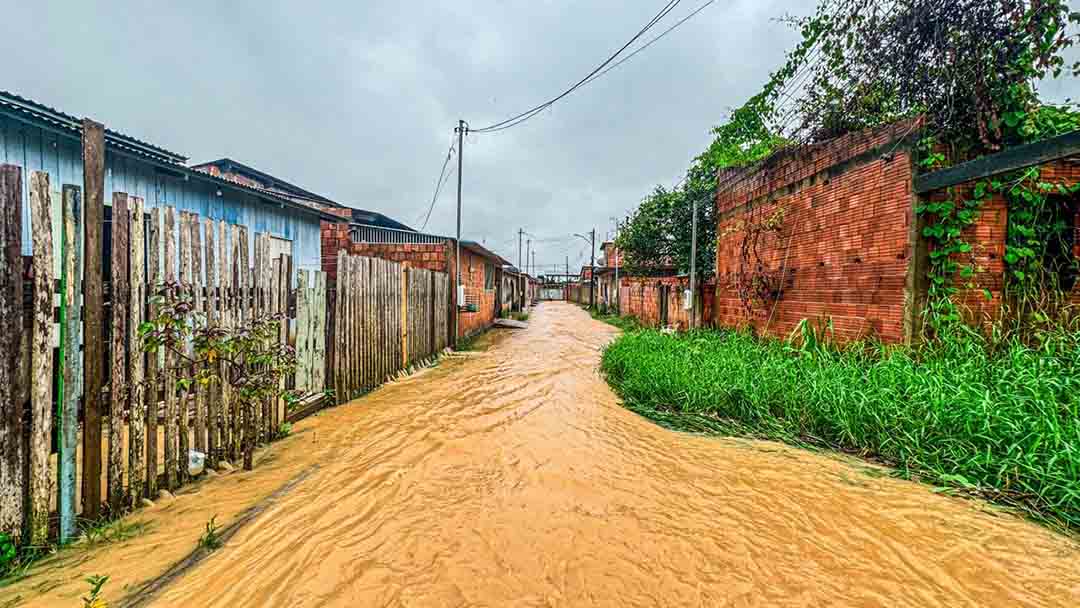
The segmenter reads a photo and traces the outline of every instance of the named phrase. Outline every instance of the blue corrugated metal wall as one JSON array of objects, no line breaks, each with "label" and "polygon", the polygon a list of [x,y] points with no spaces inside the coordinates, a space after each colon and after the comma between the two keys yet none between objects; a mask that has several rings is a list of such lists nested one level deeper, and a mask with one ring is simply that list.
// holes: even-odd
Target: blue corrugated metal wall
[{"label": "blue corrugated metal wall", "polygon": [[[300,269],[321,270],[321,255],[320,222],[318,217],[268,203],[248,194],[221,188],[221,196],[217,195],[218,189],[214,184],[157,173],[153,164],[106,149],[105,203],[110,206],[113,191],[143,197],[147,207],[170,206],[206,217],[248,227],[249,231],[266,232],[293,242],[294,266]],[[30,221],[28,188],[30,171],[42,170],[49,172],[51,188],[58,193],[64,184],[83,185],[81,152],[81,143],[78,138],[31,125],[0,114],[0,163],[19,165],[24,171],[23,255],[31,255]],[[54,200],[54,210],[60,206]],[[253,248],[253,238],[248,242]]]}]

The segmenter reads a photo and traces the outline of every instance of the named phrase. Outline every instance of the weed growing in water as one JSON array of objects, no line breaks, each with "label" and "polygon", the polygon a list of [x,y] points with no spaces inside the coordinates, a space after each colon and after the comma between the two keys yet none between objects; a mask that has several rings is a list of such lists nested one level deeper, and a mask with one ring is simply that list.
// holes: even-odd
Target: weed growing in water
[{"label": "weed growing in water", "polygon": [[108,582],[109,576],[94,575],[87,578],[86,582],[90,585],[91,589],[89,595],[81,598],[83,603],[83,608],[108,608],[108,603],[101,593],[103,586]]},{"label": "weed growing in water", "polygon": [[200,538],[198,542],[198,546],[208,551],[212,552],[218,549],[222,546],[222,542],[218,534],[219,527],[216,523],[216,514],[206,523],[205,532]]}]

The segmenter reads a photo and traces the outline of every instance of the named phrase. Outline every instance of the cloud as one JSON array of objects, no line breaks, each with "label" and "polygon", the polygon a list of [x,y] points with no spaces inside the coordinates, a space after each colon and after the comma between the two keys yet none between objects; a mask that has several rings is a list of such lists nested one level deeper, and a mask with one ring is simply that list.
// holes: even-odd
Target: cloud
[{"label": "cloud", "polygon": [[[19,8],[20,19],[0,23],[0,47],[8,59],[3,87],[74,114],[91,116],[116,129],[190,156],[194,162],[229,156],[350,205],[380,211],[411,224],[424,215],[458,117],[478,128],[525,110],[566,88],[619,46],[657,11],[661,2],[539,0],[472,1],[413,2],[29,3]],[[463,235],[486,243],[516,263],[519,227],[539,237],[537,260],[545,269],[556,263],[578,265],[589,255],[585,244],[570,235],[596,228],[601,241],[612,228],[611,217],[626,214],[656,183],[672,184],[710,140],[709,129],[759,89],[797,37],[775,17],[812,12],[813,1],[726,0],[718,2],[653,47],[520,127],[496,134],[470,136],[464,150]],[[453,234],[456,183],[451,180],[434,210],[428,230]],[[1077,96],[1074,81],[1046,88],[1055,97]],[[685,1],[665,23],[671,23],[700,4]]]}]

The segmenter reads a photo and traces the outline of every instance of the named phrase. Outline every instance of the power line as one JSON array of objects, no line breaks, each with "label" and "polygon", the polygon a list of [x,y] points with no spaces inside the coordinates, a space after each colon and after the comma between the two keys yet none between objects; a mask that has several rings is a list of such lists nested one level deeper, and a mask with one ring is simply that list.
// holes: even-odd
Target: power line
[{"label": "power line", "polygon": [[420,231],[424,230],[430,219],[434,206],[443,187],[448,180],[451,174],[447,174],[447,167],[452,156],[455,150],[455,147],[452,136],[450,145],[438,178],[433,196]]},{"label": "power line", "polygon": [[562,93],[550,100],[517,115],[486,127],[471,130],[477,133],[494,132],[510,128],[528,120],[555,103],[569,95],[610,64],[624,51],[661,20],[682,1],[680,0],[669,0],[665,6],[634,36],[607,59],[588,74]]},{"label": "power line", "polygon": [[671,32],[679,27],[715,2],[715,0],[709,0],[699,7],[655,37],[625,57],[588,79],[584,84],[588,84],[604,75],[630,59],[667,35]]}]

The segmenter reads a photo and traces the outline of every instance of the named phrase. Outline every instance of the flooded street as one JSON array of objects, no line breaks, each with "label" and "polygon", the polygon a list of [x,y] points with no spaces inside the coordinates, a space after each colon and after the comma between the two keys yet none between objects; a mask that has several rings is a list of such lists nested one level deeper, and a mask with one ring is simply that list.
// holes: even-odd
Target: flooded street
[{"label": "flooded street", "polygon": [[1080,553],[1072,542],[1030,523],[994,513],[986,504],[936,495],[929,487],[884,477],[870,466],[764,442],[695,437],[666,431],[622,408],[596,371],[601,349],[617,332],[568,303],[548,303],[535,311],[528,330],[495,336],[493,347],[386,387],[361,400],[304,422],[264,469],[211,482],[192,503],[188,514],[157,515],[157,532],[94,558],[93,571],[134,582],[160,575],[152,553],[191,542],[170,520],[198,530],[211,511],[207,501],[233,511],[301,474],[307,475],[244,526],[217,553],[169,583],[148,603],[155,606],[792,606],[1080,605]]}]

